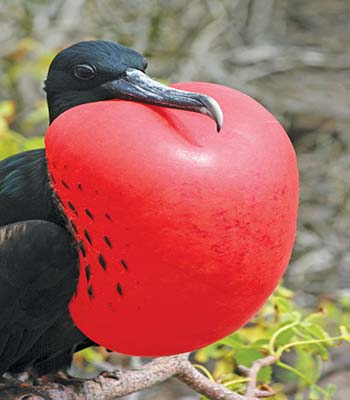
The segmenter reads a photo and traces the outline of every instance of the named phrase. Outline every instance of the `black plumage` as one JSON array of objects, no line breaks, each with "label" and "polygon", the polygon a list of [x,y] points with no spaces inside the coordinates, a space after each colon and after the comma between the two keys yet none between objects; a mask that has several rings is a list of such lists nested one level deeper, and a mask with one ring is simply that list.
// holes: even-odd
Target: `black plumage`
[{"label": "black plumage", "polygon": [[[69,366],[74,351],[93,344],[75,326],[69,315],[68,306],[76,288],[79,271],[78,247],[73,234],[50,183],[46,162],[45,149],[41,149],[18,154],[0,162],[0,376],[5,372],[21,372],[29,369],[35,376],[54,372]],[[102,41],[80,42],[59,53],[52,62],[45,85],[50,117],[50,123],[64,111],[79,104],[116,98],[142,102],[162,106],[185,109],[206,114],[215,120],[219,129],[222,122],[221,110],[213,99],[203,95],[183,92],[168,88],[148,78],[144,73],[147,64],[145,59],[137,52],[115,43]],[[87,278],[90,273],[88,266],[82,266]],[[106,261],[100,257],[99,262],[104,269]],[[119,284],[116,289],[122,297],[122,288]],[[112,248],[112,243],[105,237],[106,243]],[[125,262],[121,260],[122,265],[127,269]],[[92,247],[93,242],[87,238]]]},{"label": "black plumage", "polygon": [[22,372],[31,366],[34,376],[61,369],[70,364],[72,353],[76,345],[84,342],[85,338],[74,326],[69,316],[67,306],[74,292],[78,276],[78,260],[73,237],[65,228],[65,218],[60,212],[49,184],[44,150],[35,150],[14,156],[0,162],[0,376],[5,372]]}]

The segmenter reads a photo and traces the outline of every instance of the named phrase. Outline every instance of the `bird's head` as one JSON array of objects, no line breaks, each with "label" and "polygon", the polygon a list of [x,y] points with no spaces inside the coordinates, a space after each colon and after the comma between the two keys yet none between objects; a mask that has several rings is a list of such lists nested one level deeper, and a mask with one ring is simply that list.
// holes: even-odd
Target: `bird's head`
[{"label": "bird's head", "polygon": [[220,107],[216,101],[210,97],[202,94],[177,90],[164,85],[148,77],[145,73],[147,62],[145,58],[137,52],[122,45],[107,41],[85,41],[73,45],[63,50],[55,57],[50,66],[44,88],[47,94],[50,119],[50,123],[63,112],[77,105],[104,100],[121,99],[161,106],[187,110],[206,114],[216,122],[218,132],[221,128],[223,117]]}]

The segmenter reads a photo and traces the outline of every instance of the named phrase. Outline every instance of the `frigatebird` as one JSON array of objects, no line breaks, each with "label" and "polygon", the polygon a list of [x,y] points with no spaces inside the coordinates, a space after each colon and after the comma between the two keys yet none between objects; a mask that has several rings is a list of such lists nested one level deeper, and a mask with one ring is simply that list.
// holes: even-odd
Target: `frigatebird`
[{"label": "frigatebird", "polygon": [[[15,373],[26,371],[37,377],[65,369],[71,364],[73,352],[94,344],[75,326],[70,316],[68,306],[76,287],[80,267],[76,242],[50,183],[44,148],[17,154],[0,162],[0,376],[6,372]],[[50,124],[62,113],[71,108],[86,103],[114,99],[120,99],[192,111],[208,115],[215,121],[219,130],[222,123],[222,115],[219,105],[211,98],[201,94],[181,91],[163,85],[149,78],[145,73],[147,62],[138,52],[116,43],[105,41],[85,41],[73,45],[60,52],[51,63],[45,83]]]}]

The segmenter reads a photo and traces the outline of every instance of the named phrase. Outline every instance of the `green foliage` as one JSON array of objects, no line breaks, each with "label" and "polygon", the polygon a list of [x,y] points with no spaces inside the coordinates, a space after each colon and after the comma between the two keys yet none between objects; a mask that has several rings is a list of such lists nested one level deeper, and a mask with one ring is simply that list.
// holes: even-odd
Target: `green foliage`
[{"label": "green foliage", "polygon": [[15,106],[14,102],[10,101],[2,101],[0,104],[0,160],[14,154],[28,150],[44,147],[44,142],[43,137],[35,137],[27,138],[14,131],[10,127],[10,123],[14,117],[15,111]]},{"label": "green foliage", "polygon": [[[19,41],[16,48],[2,61],[5,68],[5,72],[0,78],[0,85],[2,89],[2,96],[6,95],[6,100],[0,97],[0,160],[16,153],[37,148],[42,148],[44,144],[43,136],[35,136],[39,133],[44,134],[48,121],[48,114],[46,102],[42,95],[38,91],[38,99],[33,101],[29,110],[26,108],[27,104],[23,104],[23,96],[26,92],[26,88],[21,87],[20,81],[30,82],[30,86],[41,88],[50,61],[54,54],[48,52],[42,48],[41,44],[30,38],[26,38]],[[34,98],[34,94],[31,92],[30,99]]]},{"label": "green foliage", "polygon": [[238,366],[251,367],[255,361],[270,355],[277,357],[273,366],[268,366],[261,369],[257,379],[263,385],[270,385],[278,393],[272,398],[278,400],[287,399],[283,393],[285,385],[293,383],[296,388],[295,400],[307,399],[303,395],[306,391],[309,400],[331,400],[335,389],[332,384],[325,389],[316,384],[320,378],[322,362],[328,360],[329,350],[345,341],[350,342],[349,327],[349,318],[346,325],[337,327],[338,333],[332,336],[326,330],[333,330],[337,321],[342,320],[343,313],[350,311],[349,303],[342,301],[343,306],[348,308],[337,314],[338,306],[331,302],[324,302],[321,309],[309,314],[293,303],[293,293],[285,288],[279,287],[251,322],[247,326],[214,344],[196,353],[196,360],[203,364],[211,360],[215,361],[213,377],[233,390],[244,393],[248,379],[242,376],[238,371]]}]

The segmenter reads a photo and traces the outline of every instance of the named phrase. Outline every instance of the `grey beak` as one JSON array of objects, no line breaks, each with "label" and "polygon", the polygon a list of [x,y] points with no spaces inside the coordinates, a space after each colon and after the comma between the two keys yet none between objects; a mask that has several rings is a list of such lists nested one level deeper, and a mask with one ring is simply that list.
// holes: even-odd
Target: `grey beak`
[{"label": "grey beak", "polygon": [[102,86],[109,91],[112,98],[122,99],[145,103],[153,105],[197,112],[208,116],[215,121],[218,133],[221,130],[223,122],[223,113],[218,103],[211,97],[201,94],[175,89],[162,84],[148,77],[146,74],[139,70],[128,68],[121,77],[103,84]]}]

